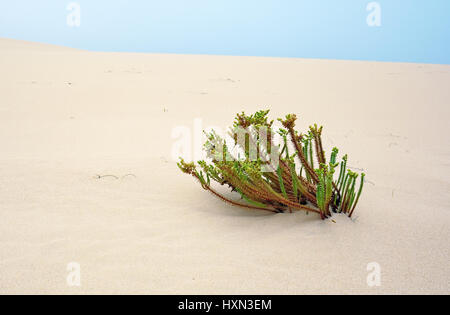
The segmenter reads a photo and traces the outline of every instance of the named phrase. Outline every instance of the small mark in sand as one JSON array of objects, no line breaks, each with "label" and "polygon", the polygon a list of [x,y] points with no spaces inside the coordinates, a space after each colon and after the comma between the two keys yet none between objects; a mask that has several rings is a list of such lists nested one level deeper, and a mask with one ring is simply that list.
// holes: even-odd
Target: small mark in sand
[{"label": "small mark in sand", "polygon": [[137,178],[137,176],[133,174],[127,174],[123,176],[122,175],[122,179],[129,177],[132,177]]},{"label": "small mark in sand", "polygon": [[114,175],[100,175],[96,174],[94,177],[94,178],[99,179],[107,177],[111,177],[116,179],[120,179],[116,176]]},{"label": "small mark in sand", "polygon": [[389,143],[389,147],[396,146],[398,146],[398,143],[394,142],[390,142],[392,143]]},{"label": "small mark in sand", "polygon": [[[119,180],[119,177],[115,175],[109,175],[111,174],[103,175],[96,174],[94,177],[96,179],[100,179],[109,177],[113,178],[117,180]],[[132,177],[137,178],[137,176],[133,174],[129,173],[131,174],[127,174],[121,177],[120,179],[123,179],[127,177]]]},{"label": "small mark in sand", "polygon": [[219,82],[228,82],[233,83],[240,82],[240,80],[236,80],[231,78],[225,78],[221,77],[223,78],[218,78],[210,79],[210,81]]}]

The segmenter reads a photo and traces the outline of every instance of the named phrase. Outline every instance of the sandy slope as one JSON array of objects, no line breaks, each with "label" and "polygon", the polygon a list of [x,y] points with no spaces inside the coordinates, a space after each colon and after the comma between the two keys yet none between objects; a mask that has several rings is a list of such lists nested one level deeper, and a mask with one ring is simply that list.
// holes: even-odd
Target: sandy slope
[{"label": "sandy slope", "polygon": [[[450,242],[450,139],[449,134],[450,66],[269,58],[109,53],[99,53],[0,39],[0,293],[245,293],[254,294],[311,293],[450,293],[449,246]],[[243,110],[250,112],[262,108],[270,108],[274,117],[292,112],[301,117],[300,129],[315,121],[325,125],[326,149],[335,144],[350,156],[350,166],[365,169],[369,181],[359,205],[356,223],[337,215],[335,223],[299,213],[271,215],[231,208],[195,185],[193,179],[180,173],[171,157],[173,128],[184,125],[193,131],[195,118],[201,118],[204,125],[228,126],[236,112]],[[69,287],[66,283],[68,262],[78,262],[81,266],[81,287]],[[368,287],[366,265],[377,261],[381,267],[381,287]],[[129,175],[123,178],[93,178],[97,174]]]}]

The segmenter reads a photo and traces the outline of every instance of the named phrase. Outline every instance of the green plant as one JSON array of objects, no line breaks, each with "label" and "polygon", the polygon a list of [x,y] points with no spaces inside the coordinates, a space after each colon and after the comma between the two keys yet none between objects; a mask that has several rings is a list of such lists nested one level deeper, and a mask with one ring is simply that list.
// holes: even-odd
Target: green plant
[{"label": "green plant", "polygon": [[[318,214],[323,219],[330,217],[333,212],[344,213],[351,217],[359,200],[363,187],[365,173],[361,174],[359,189],[356,185],[358,174],[347,169],[347,155],[343,155],[341,163],[337,162],[338,149],[333,147],[328,163],[322,144],[322,127],[310,126],[306,133],[301,134],[294,130],[297,115],[289,114],[283,119],[278,119],[284,127],[277,130],[282,143],[275,145],[273,121],[269,121],[267,117],[269,111],[265,110],[248,116],[243,112],[237,115],[229,134],[234,140],[234,146],[240,149],[240,153],[232,153],[228,148],[226,141],[213,131],[207,134],[207,140],[204,146],[209,162],[203,160],[196,163],[186,163],[182,158],[178,164],[182,171],[195,177],[204,189],[209,191],[221,199],[233,205],[276,213],[280,212],[301,210]],[[211,180],[223,185],[227,185],[241,196],[242,201],[235,201],[220,193],[211,186]],[[295,151],[290,154],[292,147]]]}]

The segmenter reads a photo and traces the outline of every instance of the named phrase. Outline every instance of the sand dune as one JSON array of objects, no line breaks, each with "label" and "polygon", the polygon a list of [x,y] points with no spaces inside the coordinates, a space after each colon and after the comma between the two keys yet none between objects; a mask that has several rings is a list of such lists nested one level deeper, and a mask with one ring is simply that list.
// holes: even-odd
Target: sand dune
[{"label": "sand dune", "polygon": [[[0,293],[75,293],[232,294],[367,293],[450,293],[449,246],[450,242],[450,126],[450,66],[414,64],[270,58],[118,53],[98,53],[0,38]],[[270,107],[273,118],[294,112],[300,117],[299,128],[303,129],[315,122],[325,125],[325,149],[335,145],[350,156],[350,167],[365,169],[368,183],[358,206],[355,223],[342,215],[324,222],[303,213],[270,215],[230,207],[201,189],[192,179],[180,173],[171,157],[173,144],[172,129],[184,125],[194,132],[194,119],[200,118],[204,127],[211,125],[225,127],[230,124],[236,112],[249,112]],[[375,261],[381,268],[381,286],[370,287],[367,283],[367,265]],[[81,268],[81,286],[69,286],[66,281],[69,262],[78,262]],[[95,175],[114,175],[118,177],[101,177]]]}]

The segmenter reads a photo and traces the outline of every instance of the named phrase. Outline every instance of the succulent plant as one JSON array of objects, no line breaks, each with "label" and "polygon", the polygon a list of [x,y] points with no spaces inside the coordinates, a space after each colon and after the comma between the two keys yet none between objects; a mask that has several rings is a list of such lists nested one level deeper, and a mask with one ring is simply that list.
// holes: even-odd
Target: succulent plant
[{"label": "succulent plant", "polygon": [[[322,127],[315,124],[305,133],[299,133],[294,129],[297,118],[295,114],[289,114],[283,119],[278,119],[283,127],[276,130],[281,143],[276,144],[273,122],[268,120],[269,110],[264,110],[248,116],[243,112],[237,115],[229,134],[234,141],[233,146],[237,148],[238,153],[232,152],[224,139],[213,131],[206,134],[207,139],[204,148],[207,154],[207,160],[202,160],[195,163],[188,163],[181,159],[178,165],[183,172],[191,175],[199,181],[202,187],[226,202],[241,207],[278,213],[287,211],[291,212],[300,210],[318,214],[322,220],[331,217],[333,213],[343,213],[351,217],[359,200],[363,187],[365,173],[361,174],[358,188],[356,183],[359,174],[347,169],[347,155],[343,155],[341,163],[337,162],[338,148],[332,148],[328,163],[322,144]],[[228,186],[231,190],[240,194],[241,200],[237,201],[220,193],[211,185],[211,181]]]}]

